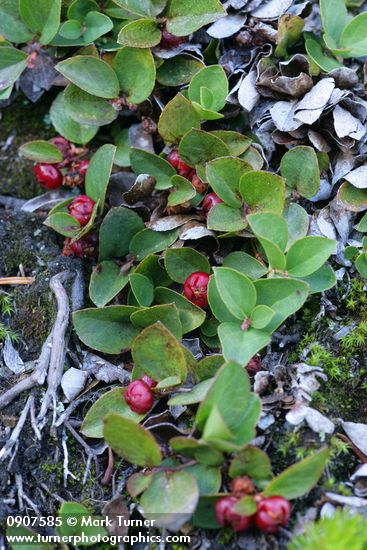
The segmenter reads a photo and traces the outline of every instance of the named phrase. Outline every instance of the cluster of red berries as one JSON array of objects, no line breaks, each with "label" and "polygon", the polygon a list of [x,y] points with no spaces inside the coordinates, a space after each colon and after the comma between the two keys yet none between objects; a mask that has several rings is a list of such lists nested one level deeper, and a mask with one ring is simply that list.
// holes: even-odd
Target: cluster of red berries
[{"label": "cluster of red berries", "polygon": [[184,177],[190,181],[198,193],[201,194],[205,192],[207,188],[206,184],[200,180],[195,169],[186,164],[181,158],[179,154],[177,149],[173,149],[167,156],[166,159],[171,165],[171,166],[177,170],[178,174]]},{"label": "cluster of red berries", "polygon": [[90,162],[89,160],[80,160],[78,156],[86,150],[78,148],[61,136],[58,136],[50,141],[60,150],[64,160],[57,164],[39,163],[33,167],[34,174],[37,180],[42,187],[48,190],[53,190],[58,188],[64,184],[70,186],[80,185],[84,183],[85,176]]},{"label": "cluster of red berries", "polygon": [[[232,493],[225,497],[221,498],[216,502],[215,511],[217,521],[222,527],[227,526],[231,526],[234,531],[245,531],[255,524],[262,531],[268,533],[276,533],[281,526],[285,526],[289,519],[291,512],[291,506],[288,500],[280,496],[265,497],[260,493],[255,494],[255,487],[251,479],[247,476],[235,478],[232,483]],[[255,513],[249,516],[243,515],[239,513],[235,510],[235,506],[244,495],[252,495],[257,508]]]},{"label": "cluster of red berries", "polygon": [[152,390],[158,383],[144,374],[141,379],[136,380],[132,382],[127,386],[124,397],[126,402],[132,411],[141,414],[145,414],[152,408],[154,400],[154,395]]},{"label": "cluster of red berries", "polygon": [[74,256],[78,257],[82,259],[86,257],[93,257],[97,248],[98,244],[98,237],[96,233],[92,232],[88,232],[78,240],[73,242],[71,238],[65,238],[62,252],[62,256]]}]

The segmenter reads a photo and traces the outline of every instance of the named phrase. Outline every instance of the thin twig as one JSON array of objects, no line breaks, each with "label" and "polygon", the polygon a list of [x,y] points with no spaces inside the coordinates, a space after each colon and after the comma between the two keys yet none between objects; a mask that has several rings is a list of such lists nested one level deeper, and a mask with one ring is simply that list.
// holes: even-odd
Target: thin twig
[{"label": "thin twig", "polygon": [[23,410],[16,425],[13,430],[9,438],[3,447],[0,451],[0,462],[3,461],[10,455],[13,448],[17,441],[25,423],[29,411],[34,400],[34,396],[29,396],[29,397]]},{"label": "thin twig", "polygon": [[109,446],[108,448],[108,464],[104,475],[102,480],[101,481],[101,485],[106,486],[110,484],[114,466],[114,456],[111,448]]},{"label": "thin twig", "polygon": [[29,285],[34,283],[36,278],[32,277],[19,277],[13,276],[15,277],[4,277],[0,278],[0,285]]},{"label": "thin twig", "polygon": [[62,446],[64,454],[63,469],[64,488],[65,487],[67,487],[67,480],[68,476],[70,476],[75,480],[77,480],[76,476],[68,469],[69,459],[67,446],[66,442],[67,440],[67,436],[64,428],[62,436]]}]

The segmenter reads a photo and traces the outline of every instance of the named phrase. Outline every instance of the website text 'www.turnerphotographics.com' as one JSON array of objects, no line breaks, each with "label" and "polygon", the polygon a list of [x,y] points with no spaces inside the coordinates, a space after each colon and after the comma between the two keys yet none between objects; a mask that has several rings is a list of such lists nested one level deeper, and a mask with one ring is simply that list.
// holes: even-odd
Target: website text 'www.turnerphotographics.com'
[{"label": "website text 'www.turnerphotographics.com'", "polygon": [[124,544],[132,547],[136,544],[158,544],[162,543],[173,544],[190,544],[190,536],[186,535],[163,532],[155,529],[155,519],[128,519],[122,515],[105,516],[99,517],[75,514],[74,516],[46,516],[42,517],[20,516],[9,516],[6,521],[6,533],[4,538],[5,546],[0,543],[0,549],[15,547],[19,545],[30,546],[36,544],[67,544],[75,547],[108,544],[115,546]]}]

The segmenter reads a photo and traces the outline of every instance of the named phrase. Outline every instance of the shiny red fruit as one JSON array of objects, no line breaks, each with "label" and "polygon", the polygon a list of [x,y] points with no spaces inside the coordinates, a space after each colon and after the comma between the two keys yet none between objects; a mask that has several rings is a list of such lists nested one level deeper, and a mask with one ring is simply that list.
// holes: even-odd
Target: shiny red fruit
[{"label": "shiny red fruit", "polygon": [[202,194],[206,191],[207,187],[207,184],[202,181],[198,176],[194,170],[194,174],[190,177],[188,178],[190,179],[192,184],[196,190],[198,192],[196,193]]},{"label": "shiny red fruit", "polygon": [[203,200],[202,205],[202,212],[205,216],[206,217],[212,208],[216,205],[220,203],[223,203],[222,199],[220,199],[216,193],[212,192],[211,192],[207,194]]},{"label": "shiny red fruit", "polygon": [[167,156],[166,159],[171,165],[173,168],[177,169],[180,161],[180,157],[177,149],[173,149]]},{"label": "shiny red fruit", "polygon": [[129,406],[132,411],[141,414],[146,414],[150,410],[152,406],[154,401],[154,397],[150,387],[142,380],[137,380],[130,383],[126,389],[125,394],[125,401]]},{"label": "shiny red fruit", "polygon": [[239,500],[234,496],[228,496],[220,499],[216,502],[215,509],[215,513],[217,521],[222,527],[228,526],[228,525],[232,527],[234,531],[244,531],[250,528],[253,523],[254,517],[252,516],[244,516],[239,514],[233,510],[234,507]]},{"label": "shiny red fruit", "polygon": [[141,378],[141,379],[148,387],[152,389],[153,388],[157,386],[158,382],[155,381],[148,376],[149,375],[144,374]]},{"label": "shiny red fruit", "polygon": [[44,188],[50,190],[59,188],[63,182],[63,176],[61,172],[55,165],[51,164],[36,164],[33,169],[35,177],[40,185]]},{"label": "shiny red fruit", "polygon": [[180,175],[186,178],[189,178],[191,173],[192,173],[193,168],[188,165],[180,158],[177,169],[179,174]]},{"label": "shiny red fruit", "polygon": [[77,219],[81,226],[85,226],[89,221],[91,217],[94,205],[94,201],[89,197],[85,195],[79,195],[69,204],[68,208],[70,215]]},{"label": "shiny red fruit", "polygon": [[258,504],[255,520],[257,527],[263,531],[269,533],[274,533],[278,531],[280,526],[285,526],[289,519],[291,512],[291,506],[288,500],[280,496],[272,496],[261,500]]},{"label": "shiny red fruit", "polygon": [[252,480],[247,476],[236,477],[232,482],[231,486],[232,488],[232,492],[237,496],[241,496],[245,495],[252,494],[255,492],[255,486]]},{"label": "shiny red fruit", "polygon": [[62,154],[64,158],[68,156],[71,146],[70,142],[61,136],[54,137],[56,138],[51,139],[51,143],[53,143],[59,150]]},{"label": "shiny red fruit", "polygon": [[70,238],[65,238],[64,243],[62,254],[64,256],[76,256],[80,258],[93,257],[98,245],[98,238],[97,234],[93,232],[89,232],[82,237],[78,240],[72,243]]},{"label": "shiny red fruit", "polygon": [[162,34],[161,40],[158,46],[164,49],[171,49],[175,48],[181,44],[182,43],[187,41],[188,37],[189,36],[177,36],[170,33],[167,30],[163,29]]},{"label": "shiny red fruit", "polygon": [[248,372],[251,376],[255,376],[255,374],[261,370],[263,370],[261,359],[258,355],[254,355],[246,366],[246,368]]},{"label": "shiny red fruit", "polygon": [[184,284],[184,294],[186,298],[196,305],[200,307],[205,307],[208,303],[207,293],[207,289],[210,277],[207,273],[203,272],[194,272],[188,276]]}]

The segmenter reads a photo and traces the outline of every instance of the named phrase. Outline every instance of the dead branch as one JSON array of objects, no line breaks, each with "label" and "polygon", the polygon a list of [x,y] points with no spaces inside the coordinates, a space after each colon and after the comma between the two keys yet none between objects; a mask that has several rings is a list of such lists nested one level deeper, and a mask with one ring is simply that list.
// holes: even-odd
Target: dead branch
[{"label": "dead branch", "polygon": [[34,396],[29,396],[29,397],[23,410],[16,425],[13,430],[9,438],[3,447],[0,451],[0,462],[5,460],[11,453],[14,446],[17,442],[26,420],[29,411],[34,400]]},{"label": "dead branch", "polygon": [[32,277],[3,277],[1,278],[0,279],[0,285],[29,285],[34,283],[36,278]]}]

